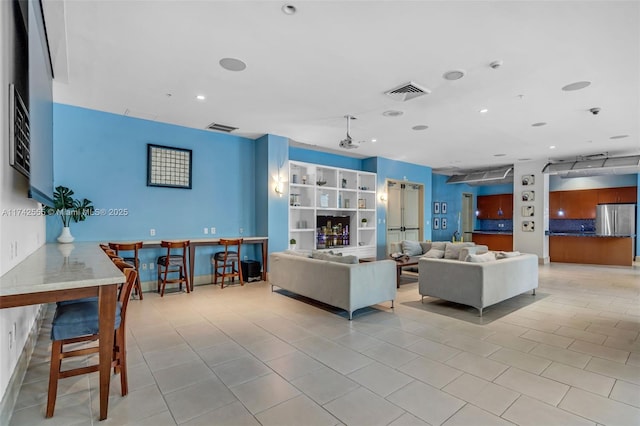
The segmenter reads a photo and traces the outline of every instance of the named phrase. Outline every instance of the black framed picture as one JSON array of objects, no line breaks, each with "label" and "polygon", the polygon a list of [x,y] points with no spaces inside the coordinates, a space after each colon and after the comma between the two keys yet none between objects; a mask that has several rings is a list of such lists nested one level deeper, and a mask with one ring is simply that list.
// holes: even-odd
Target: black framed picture
[{"label": "black framed picture", "polygon": [[148,144],[147,171],[147,186],[154,186],[189,189],[192,189],[192,150],[188,149],[170,147],[152,144]]},{"label": "black framed picture", "polygon": [[442,218],[441,221],[441,228],[442,230],[446,230],[447,228],[447,218]]},{"label": "black framed picture", "polygon": [[440,218],[437,217],[433,219],[433,229],[435,230],[439,230],[440,228]]},{"label": "black framed picture", "polygon": [[434,202],[433,205],[433,214],[440,214],[440,202]]},{"label": "black framed picture", "polygon": [[441,205],[441,213],[444,214],[442,215],[447,214],[447,204],[446,202],[442,202]]}]

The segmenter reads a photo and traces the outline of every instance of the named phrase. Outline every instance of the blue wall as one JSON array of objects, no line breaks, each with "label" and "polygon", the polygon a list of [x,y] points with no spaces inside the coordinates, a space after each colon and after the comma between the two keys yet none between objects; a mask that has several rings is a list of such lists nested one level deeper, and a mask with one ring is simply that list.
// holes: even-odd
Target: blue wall
[{"label": "blue wall", "polygon": [[[202,238],[208,236],[202,232],[205,227],[217,227],[216,237],[238,236],[242,227],[242,235],[256,235],[255,142],[246,138],[138,119],[55,103],[54,108],[54,184],[67,186],[74,190],[76,197],[91,199],[96,209],[106,209],[106,215],[90,217],[84,222],[71,224],[71,231],[77,241],[100,241],[190,238]],[[193,149],[192,189],[147,187],[147,143]],[[210,256],[215,248],[199,248],[197,252],[196,275],[211,273]],[[47,222],[47,241],[55,241],[61,230],[61,221],[56,217],[48,217]],[[159,252],[155,250],[143,250],[140,262],[153,263]],[[127,209],[127,215],[109,215],[109,209]],[[154,280],[152,273],[148,270],[141,273],[143,280]],[[250,248],[245,254],[257,259]],[[150,228],[156,229],[156,236],[150,236]]]},{"label": "blue wall", "polygon": [[491,185],[480,186],[476,187],[477,189],[477,195],[483,196],[484,195],[513,194],[513,186],[512,182],[507,184]]},{"label": "blue wall", "polygon": [[[462,210],[462,193],[473,193],[474,210],[475,209],[476,197],[481,187],[475,187],[465,184],[445,184],[449,177],[444,175],[433,174],[433,202],[447,202],[447,214],[432,215],[440,218],[441,223],[443,218],[447,218],[447,230],[432,230],[432,237],[434,241],[451,241],[454,232],[458,230],[458,224],[459,214]],[[460,222],[460,233],[462,233],[462,225]]]},{"label": "blue wall", "polygon": [[334,167],[358,170],[363,171],[363,160],[361,159],[343,156],[335,154],[316,151],[295,147],[289,147],[289,160],[319,164]]},{"label": "blue wall", "polygon": [[[425,240],[432,240],[432,234],[431,223],[432,213],[431,209],[432,201],[432,169],[429,167],[398,161],[388,159],[381,157],[377,157],[363,160],[363,166],[365,170],[377,173],[377,187],[378,193],[382,193],[387,190],[385,185],[386,179],[403,180],[424,185],[424,218],[423,227]],[[377,253],[378,257],[384,256],[386,252],[386,205],[378,200],[377,205],[377,214],[378,218],[377,233]]]}]

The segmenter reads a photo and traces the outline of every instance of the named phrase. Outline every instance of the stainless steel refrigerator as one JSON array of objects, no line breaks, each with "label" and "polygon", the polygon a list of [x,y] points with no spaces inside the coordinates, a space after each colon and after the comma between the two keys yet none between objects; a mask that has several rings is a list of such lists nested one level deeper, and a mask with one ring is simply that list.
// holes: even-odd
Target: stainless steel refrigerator
[{"label": "stainless steel refrigerator", "polygon": [[635,234],[635,230],[636,204],[598,204],[596,212],[596,235],[605,236],[630,236]]}]

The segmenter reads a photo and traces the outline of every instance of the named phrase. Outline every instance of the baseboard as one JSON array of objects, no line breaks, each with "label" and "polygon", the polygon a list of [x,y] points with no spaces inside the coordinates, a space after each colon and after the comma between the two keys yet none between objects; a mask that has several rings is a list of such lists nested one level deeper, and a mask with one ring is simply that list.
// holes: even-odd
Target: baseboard
[{"label": "baseboard", "polygon": [[9,425],[20,390],[39,335],[40,329],[47,311],[48,304],[42,304],[39,309],[36,318],[27,338],[25,345],[10,379],[5,393],[0,404],[0,425]]},{"label": "baseboard", "polygon": [[[212,275],[204,274],[206,275],[200,275],[195,277],[194,281],[194,285],[196,286],[212,284],[213,283],[213,279]],[[154,281],[145,281],[141,282],[142,290],[144,292],[157,292],[157,281],[153,280]]]},{"label": "baseboard", "polygon": [[640,262],[640,256],[635,256],[635,262]]},{"label": "baseboard", "polygon": [[547,257],[549,256],[541,258],[539,256],[538,263],[541,265],[549,264],[550,262],[550,257]]}]

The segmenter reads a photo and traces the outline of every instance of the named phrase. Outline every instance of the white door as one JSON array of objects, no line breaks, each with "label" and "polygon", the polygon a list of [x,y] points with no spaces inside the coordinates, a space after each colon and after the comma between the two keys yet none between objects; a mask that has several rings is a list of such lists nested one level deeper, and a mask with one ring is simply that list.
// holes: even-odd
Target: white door
[{"label": "white door", "polygon": [[404,240],[419,241],[422,237],[422,194],[423,186],[418,184],[412,184],[403,182],[391,181],[387,181],[387,252],[390,253],[399,249],[396,244]]}]

